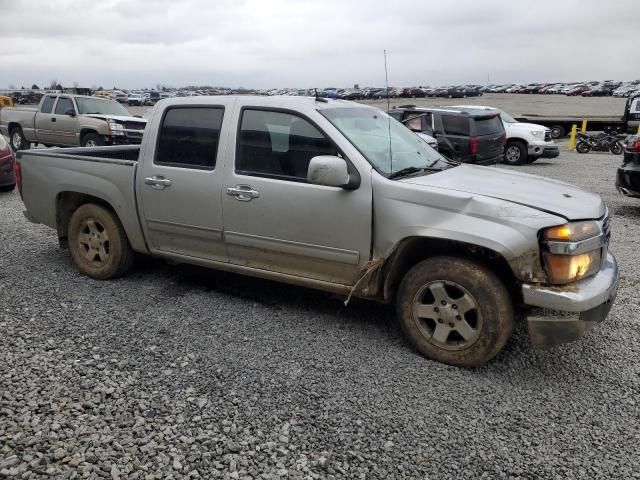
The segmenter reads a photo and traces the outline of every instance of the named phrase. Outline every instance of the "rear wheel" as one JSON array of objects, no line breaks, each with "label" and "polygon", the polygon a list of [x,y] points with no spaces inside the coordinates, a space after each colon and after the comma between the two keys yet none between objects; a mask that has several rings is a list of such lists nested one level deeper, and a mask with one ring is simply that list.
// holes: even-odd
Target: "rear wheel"
[{"label": "rear wheel", "polygon": [[495,274],[483,266],[471,261],[455,257],[435,257],[423,261],[412,268],[402,280],[397,297],[397,313],[400,324],[408,339],[419,352],[427,357],[447,364],[472,367],[480,365],[491,359],[503,348],[512,332],[514,312],[511,299],[505,286]]},{"label": "rear wheel", "polygon": [[522,142],[516,141],[508,142],[505,148],[504,159],[504,163],[511,165],[520,165],[526,162],[528,154],[526,145]]},{"label": "rear wheel", "polygon": [[563,137],[566,133],[566,132],[563,126],[559,125],[555,125],[551,127],[551,135],[553,139],[558,139]]},{"label": "rear wheel", "polygon": [[14,190],[16,186],[16,183],[8,185],[0,186],[0,192],[9,192]]},{"label": "rear wheel", "polygon": [[10,132],[10,142],[12,149],[16,152],[19,150],[26,150],[30,148],[30,143],[26,139],[21,128],[19,127],[13,127]]},{"label": "rear wheel", "polygon": [[577,152],[583,154],[590,153],[591,149],[590,145],[584,142],[580,141],[576,144],[576,148],[575,146]]},{"label": "rear wheel", "polygon": [[94,278],[104,280],[120,276],[130,269],[133,263],[134,255],[123,227],[115,214],[103,207],[95,204],[86,204],[81,206],[72,214],[68,228],[68,240],[70,252],[80,272]]}]

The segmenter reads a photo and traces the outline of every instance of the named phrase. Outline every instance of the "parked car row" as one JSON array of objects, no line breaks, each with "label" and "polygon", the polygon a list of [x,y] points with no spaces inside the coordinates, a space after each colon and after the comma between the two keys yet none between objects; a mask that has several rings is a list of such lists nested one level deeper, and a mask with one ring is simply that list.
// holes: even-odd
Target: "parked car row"
[{"label": "parked car row", "polygon": [[485,87],[483,91],[490,93],[508,93],[531,94],[562,94],[570,96],[619,96],[626,97],[640,95],[640,80],[636,80],[628,82],[608,80],[600,82],[564,83],[550,83],[516,84],[492,85]]}]

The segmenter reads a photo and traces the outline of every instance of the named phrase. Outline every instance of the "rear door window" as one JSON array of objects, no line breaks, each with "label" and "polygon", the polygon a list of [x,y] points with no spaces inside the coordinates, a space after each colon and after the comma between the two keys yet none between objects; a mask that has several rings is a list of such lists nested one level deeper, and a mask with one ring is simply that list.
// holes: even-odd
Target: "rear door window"
[{"label": "rear door window", "polygon": [[475,119],[475,125],[476,135],[480,136],[487,135],[497,134],[502,132],[504,128],[498,116],[495,117],[478,119]]},{"label": "rear door window", "polygon": [[41,108],[41,113],[45,113],[50,114],[52,111],[53,105],[55,101],[56,96],[45,96]]},{"label": "rear door window", "polygon": [[166,113],[160,130],[155,164],[177,167],[210,170],[215,169],[217,151],[224,112],[223,107],[175,107],[169,109]]},{"label": "rear door window", "polygon": [[450,135],[469,136],[470,134],[470,119],[465,116],[443,115],[442,120],[444,130],[446,134]]}]

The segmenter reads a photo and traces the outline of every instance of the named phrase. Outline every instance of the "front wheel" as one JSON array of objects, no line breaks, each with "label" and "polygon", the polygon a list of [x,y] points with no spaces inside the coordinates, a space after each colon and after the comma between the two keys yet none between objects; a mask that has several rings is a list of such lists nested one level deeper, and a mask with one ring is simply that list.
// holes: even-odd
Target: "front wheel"
[{"label": "front wheel", "polygon": [[526,162],[527,156],[528,154],[526,145],[524,143],[515,141],[507,143],[504,154],[504,163],[511,165],[520,165]]},{"label": "front wheel", "polygon": [[576,145],[576,150],[578,153],[585,154],[590,152],[591,150],[591,146],[585,142],[579,141]]},{"label": "front wheel", "polygon": [[127,272],[133,264],[134,255],[123,227],[116,215],[109,210],[96,204],[83,204],[72,214],[68,227],[68,244],[73,259],[81,273],[100,280],[115,278]]},{"label": "front wheel", "polygon": [[81,146],[84,147],[91,147],[104,146],[105,144],[104,138],[97,134],[93,133],[87,133],[82,137]]},{"label": "front wheel", "polygon": [[610,148],[612,154],[619,155],[623,153],[623,147],[621,143],[617,141],[611,144],[610,143]]},{"label": "front wheel", "polygon": [[512,333],[514,312],[512,301],[504,284],[495,274],[483,266],[465,259],[445,256],[431,258],[418,263],[403,278],[397,295],[397,315],[403,331],[415,348],[426,357],[447,364],[470,367],[478,366],[490,360],[503,348]]}]

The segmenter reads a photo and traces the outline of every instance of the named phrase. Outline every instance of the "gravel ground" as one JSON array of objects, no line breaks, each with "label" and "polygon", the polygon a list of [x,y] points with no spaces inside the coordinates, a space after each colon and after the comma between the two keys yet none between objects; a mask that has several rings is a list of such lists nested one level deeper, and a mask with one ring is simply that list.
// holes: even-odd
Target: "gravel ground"
[{"label": "gravel ground", "polygon": [[504,351],[487,366],[472,371],[434,363],[413,352],[402,338],[390,308],[354,300],[348,308],[331,295],[228,274],[187,267],[172,267],[155,260],[140,261],[131,275],[116,281],[100,282],[78,275],[67,252],[59,251],[53,230],[26,222],[21,213],[23,206],[16,192],[0,197],[0,477],[23,478],[413,478],[640,479],[640,366],[639,292],[640,202],[617,194],[612,183],[619,158],[604,154],[580,155],[564,152],[559,159],[535,162],[518,170],[570,181],[603,195],[613,214],[613,250],[621,265],[622,283],[609,319],[581,341],[545,352],[533,352],[521,325]]}]

